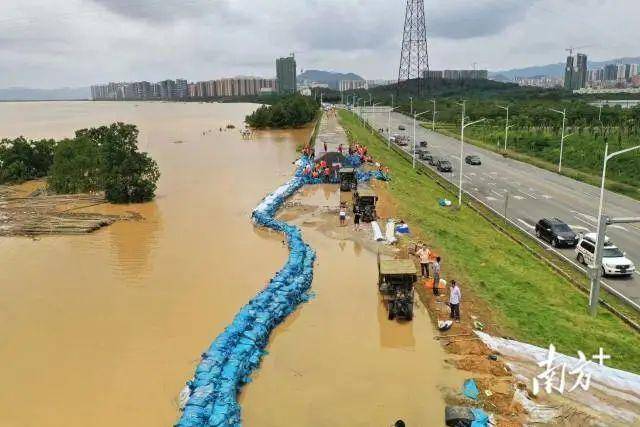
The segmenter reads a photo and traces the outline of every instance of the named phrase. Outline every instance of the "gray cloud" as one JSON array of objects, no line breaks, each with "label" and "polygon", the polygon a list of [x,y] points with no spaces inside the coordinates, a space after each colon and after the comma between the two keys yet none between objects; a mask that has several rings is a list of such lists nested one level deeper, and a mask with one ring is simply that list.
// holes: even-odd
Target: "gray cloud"
[{"label": "gray cloud", "polygon": [[536,1],[524,2],[520,0],[492,0],[476,1],[466,0],[452,2],[442,8],[434,10],[429,18],[428,29],[432,36],[436,37],[456,39],[465,39],[490,36],[501,33],[509,27],[516,24],[524,19],[528,10],[533,7]]},{"label": "gray cloud", "polygon": [[[356,72],[368,78],[393,78],[397,70],[404,15],[404,1],[374,0],[15,0],[1,0],[0,10],[0,86],[27,86],[42,87],[77,86],[114,80],[157,80],[180,77],[196,80],[238,75],[274,76],[274,58],[295,51],[300,69],[314,68]],[[427,0],[425,4],[430,48],[430,64],[433,68],[468,67],[474,62],[485,68],[499,69],[563,61],[565,47],[571,44],[592,45],[587,53],[595,59],[637,55],[635,30],[640,4],[635,0]],[[566,25],[569,14],[573,25]],[[575,28],[585,28],[577,34]]]}]

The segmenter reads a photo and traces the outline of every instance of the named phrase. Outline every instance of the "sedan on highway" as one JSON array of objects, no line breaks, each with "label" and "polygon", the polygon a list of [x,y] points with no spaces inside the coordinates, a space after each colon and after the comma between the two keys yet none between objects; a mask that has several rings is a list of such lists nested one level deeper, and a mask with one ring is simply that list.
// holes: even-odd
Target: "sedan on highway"
[{"label": "sedan on highway", "polygon": [[535,232],[537,237],[547,241],[555,247],[565,246],[570,247],[576,246],[578,242],[578,238],[576,234],[568,225],[558,218],[546,218],[539,220],[535,227]]},{"label": "sedan on highway", "polygon": [[[625,257],[627,256],[606,237],[603,249],[603,256],[601,268],[603,277],[608,276],[631,276],[635,271],[635,266],[632,261]],[[577,259],[581,264],[588,265],[593,265],[595,258],[595,251],[596,233],[590,233],[583,236],[576,248]]]},{"label": "sedan on highway", "polygon": [[447,160],[438,160],[436,166],[438,171],[443,172],[452,172],[453,169],[451,163]]},{"label": "sedan on highway", "polygon": [[481,165],[482,163],[480,157],[476,155],[468,155],[470,156],[466,156],[465,161],[467,164],[472,165]]},{"label": "sedan on highway", "polygon": [[403,125],[399,125],[398,128],[400,131],[405,131],[406,129],[407,128]]}]

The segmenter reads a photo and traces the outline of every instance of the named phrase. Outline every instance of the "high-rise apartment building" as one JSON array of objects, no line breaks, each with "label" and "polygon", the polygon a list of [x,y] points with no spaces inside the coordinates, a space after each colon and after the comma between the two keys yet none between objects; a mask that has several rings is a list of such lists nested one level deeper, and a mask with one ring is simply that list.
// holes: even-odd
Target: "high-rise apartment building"
[{"label": "high-rise apartment building", "polygon": [[564,88],[568,90],[577,90],[586,87],[587,79],[587,56],[579,53],[575,56],[568,56],[566,62],[565,73]]},{"label": "high-rise apartment building", "polygon": [[276,59],[276,67],[278,87],[280,93],[295,93],[297,89],[297,75],[296,62],[293,53],[290,57],[280,58]]}]

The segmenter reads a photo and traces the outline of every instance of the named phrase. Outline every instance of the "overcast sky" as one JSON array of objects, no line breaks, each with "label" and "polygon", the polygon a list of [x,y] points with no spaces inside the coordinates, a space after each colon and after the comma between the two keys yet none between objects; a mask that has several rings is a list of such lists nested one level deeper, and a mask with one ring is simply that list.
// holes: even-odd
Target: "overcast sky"
[{"label": "overcast sky", "polygon": [[[237,75],[273,76],[275,72],[274,58],[295,52],[299,69],[318,69],[356,72],[369,79],[397,77],[405,4],[403,0],[0,0],[0,87],[21,86],[48,88],[67,86],[83,86],[98,82],[141,80],[152,81],[180,77],[195,81]],[[428,32],[430,69],[471,68],[474,61],[479,67],[493,70],[561,62],[566,55],[565,47],[589,45],[584,51],[594,60],[640,55],[638,32],[640,0],[425,0]]]}]

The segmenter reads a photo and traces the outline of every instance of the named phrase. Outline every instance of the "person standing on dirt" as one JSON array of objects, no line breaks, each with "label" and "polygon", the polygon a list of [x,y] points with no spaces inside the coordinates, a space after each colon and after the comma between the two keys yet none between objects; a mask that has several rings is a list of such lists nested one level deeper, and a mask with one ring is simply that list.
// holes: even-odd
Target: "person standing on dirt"
[{"label": "person standing on dirt", "polygon": [[346,207],[344,203],[341,203],[340,208],[339,214],[340,226],[345,226],[346,218]]},{"label": "person standing on dirt", "polygon": [[354,209],[354,229],[355,231],[359,231],[360,227],[361,214],[360,209],[357,205]]},{"label": "person standing on dirt", "polygon": [[429,278],[429,264],[431,253],[431,251],[423,244],[420,249],[415,253],[420,257],[421,273],[423,277]]},{"label": "person standing on dirt", "polygon": [[460,289],[455,280],[452,280],[451,285],[449,301],[451,312],[450,318],[454,320],[460,322],[460,309],[459,309],[461,298],[461,293]]},{"label": "person standing on dirt", "polygon": [[432,268],[433,268],[434,283],[433,288],[433,295],[438,296],[439,294],[439,289],[440,273],[441,265],[440,267],[441,257],[438,256],[433,264]]}]

